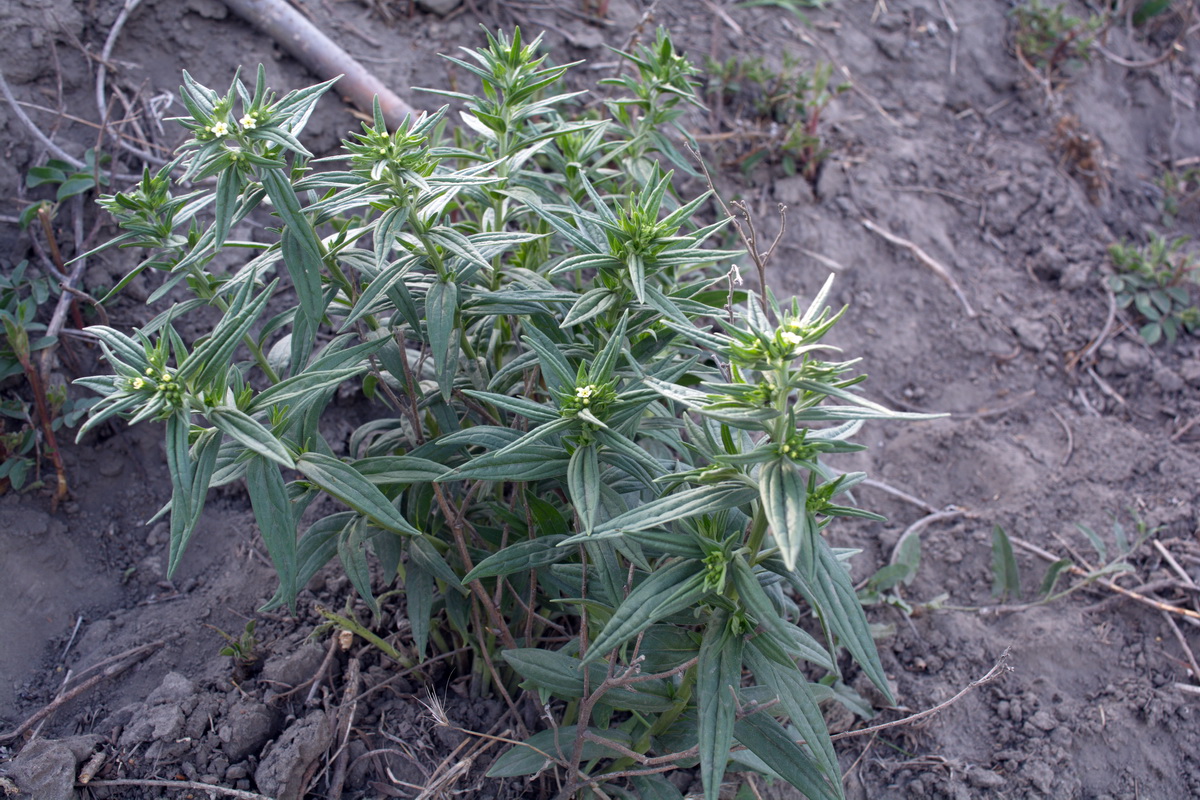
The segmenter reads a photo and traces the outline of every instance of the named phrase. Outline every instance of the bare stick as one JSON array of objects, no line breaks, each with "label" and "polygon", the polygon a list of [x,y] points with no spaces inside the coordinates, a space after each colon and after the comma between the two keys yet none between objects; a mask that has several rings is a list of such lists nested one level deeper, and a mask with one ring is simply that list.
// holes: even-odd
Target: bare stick
[{"label": "bare stick", "polygon": [[179,790],[192,790],[218,794],[240,800],[273,800],[270,797],[256,793],[197,782],[187,781],[148,779],[111,779],[109,780],[93,780],[86,784],[89,788],[104,787],[132,786],[151,787]]},{"label": "bare stick", "polygon": [[5,79],[1,70],[0,72],[0,91],[12,109],[13,113],[25,126],[29,131],[51,154],[70,165],[77,170],[85,170],[86,166],[83,162],[73,157],[47,137],[32,121],[21,108]]},{"label": "bare stick", "polygon": [[1194,681],[1200,681],[1200,664],[1198,664],[1194,653],[1176,622],[1166,611],[1160,613],[1171,629],[1182,649],[1188,661]]},{"label": "bare stick", "polygon": [[375,76],[284,0],[225,0],[226,5],[238,15],[272,37],[287,51],[319,76],[326,79],[342,75],[336,89],[364,112],[372,108],[373,98],[378,97],[388,127],[397,127],[406,115],[414,114],[414,108],[396,95]]},{"label": "bare stick", "polygon": [[1195,588],[1196,584],[1191,577],[1182,567],[1174,557],[1158,539],[1152,539],[1152,545],[1182,580],[1189,586]]},{"label": "bare stick", "polygon": [[344,688],[342,703],[338,711],[337,725],[341,733],[339,746],[327,796],[331,800],[341,800],[349,758],[349,741],[357,706],[355,699],[359,692],[361,681],[361,661],[356,657],[350,659],[347,670],[346,684]]},{"label": "bare stick", "polygon": [[996,663],[985,675],[969,684],[952,697],[945,701],[933,707],[901,719],[862,729],[848,731],[830,736],[831,740],[837,740],[871,734],[890,728],[914,723],[920,720],[934,715],[956,703],[975,689],[993,681],[1013,670],[1007,663],[1010,653],[1010,648],[1006,648]]},{"label": "bare stick", "polygon": [[940,510],[928,502],[889,484],[879,480],[867,478],[861,482],[863,486],[874,488],[891,495],[922,509],[931,514],[936,513]]},{"label": "bare stick", "polygon": [[54,712],[64,704],[74,699],[109,678],[115,677],[142,660],[156,650],[164,645],[164,641],[160,640],[132,649],[117,657],[117,660],[103,671],[56,698],[10,732],[0,733],[0,743],[12,741],[20,737],[23,733]]},{"label": "bare stick", "polygon": [[1072,430],[1064,418],[1054,409],[1050,408],[1052,414],[1064,429],[1067,439],[1067,447],[1066,452],[1060,462],[1060,467],[1065,467],[1072,457],[1074,446],[1074,442]]},{"label": "bare stick", "polygon": [[1067,365],[1068,371],[1072,370],[1076,364],[1090,362],[1091,358],[1107,339],[1112,329],[1116,319],[1116,300],[1115,295],[1107,285],[1102,284],[1108,300],[1108,309],[1105,323],[1100,332],[1080,353],[1073,358],[1068,360]]},{"label": "bare stick", "polygon": [[[1200,621],[1200,614],[1192,610],[1164,603],[1132,590],[1127,589],[1106,578],[1094,579],[1095,584],[1147,606],[1157,610],[1182,616],[1194,623]],[[1011,543],[1048,561],[1053,562],[1059,560],[1058,556],[1038,546],[1014,536],[1009,536]],[[1092,575],[1079,567],[1073,565],[1067,570],[1070,574],[1091,579]]]},{"label": "bare stick", "polygon": [[966,515],[973,516],[965,509],[952,508],[931,513],[919,519],[906,528],[897,541],[893,548],[890,563],[896,563],[899,554],[904,544],[909,537],[915,535],[929,525],[942,520],[951,519]]},{"label": "bare stick", "polygon": [[933,271],[940,278],[947,283],[960,301],[969,317],[974,318],[978,316],[970,304],[959,284],[946,267],[934,259],[921,248],[912,242],[894,234],[884,229],[868,219],[864,218],[860,221],[867,229],[883,238],[891,243],[908,250],[919,261]]}]

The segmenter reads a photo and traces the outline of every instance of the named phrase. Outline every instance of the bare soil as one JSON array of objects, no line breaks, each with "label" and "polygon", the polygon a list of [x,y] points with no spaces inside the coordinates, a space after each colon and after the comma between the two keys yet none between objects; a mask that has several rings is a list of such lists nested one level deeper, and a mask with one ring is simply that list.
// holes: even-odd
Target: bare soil
[{"label": "bare soil", "polygon": [[[1200,699],[1183,644],[1200,642],[1193,620],[1164,613],[1094,586],[1052,604],[1004,609],[992,595],[992,527],[1078,562],[1096,557],[1076,522],[1107,535],[1114,514],[1130,526],[1132,511],[1157,529],[1118,584],[1193,610],[1200,571],[1196,490],[1200,464],[1200,347],[1194,338],[1147,348],[1123,313],[1109,323],[1105,247],[1116,240],[1197,232],[1200,208],[1187,204],[1165,229],[1156,180],[1166,166],[1200,156],[1196,33],[1170,13],[1134,30],[1115,24],[1102,46],[1130,62],[1150,62],[1178,41],[1172,58],[1134,69],[1100,54],[1048,86],[1022,66],[1014,54],[1008,3],[985,0],[842,0],[802,21],[778,8],[743,9],[723,0],[660,2],[655,17],[696,61],[734,56],[833,62],[837,78],[854,83],[829,109],[824,128],[831,153],[815,184],[767,165],[720,175],[721,192],[744,200],[772,235],[777,202],[788,205],[788,229],[769,279],[780,293],[810,296],[834,267],[837,299],[851,305],[835,342],[865,362],[870,396],[905,409],[950,412],[940,421],[868,427],[869,451],[837,466],[865,469],[882,484],[864,487],[861,500],[890,520],[833,529],[836,545],[860,547],[855,576],[864,579],[887,562],[902,533],[924,517],[920,572],[902,594],[915,613],[880,604],[869,610],[901,708],[880,710],[876,723],[940,704],[987,672],[1008,649],[1010,671],[926,721],[839,742],[848,792],[853,798],[1179,798],[1200,796]],[[430,784],[472,798],[553,796],[552,780],[496,782],[481,777],[499,748],[431,725],[419,701],[428,691],[446,698],[451,719],[463,728],[501,733],[502,703],[470,694],[453,658],[402,676],[369,648],[333,653],[329,639],[307,644],[321,606],[342,609],[353,590],[336,572],[323,573],[304,591],[298,618],[255,611],[275,590],[245,496],[236,486],[214,493],[182,569],[167,582],[165,525],[144,525],[170,497],[159,430],[107,428],[64,450],[73,497],[53,514],[43,492],[0,496],[0,728],[9,731],[57,697],[68,678],[105,659],[156,642],[149,656],[56,709],[30,744],[27,734],[0,747],[0,776],[38,800],[67,798],[77,765],[98,748],[107,755],[96,779],[189,780],[280,798],[329,798],[340,748],[347,747],[343,798],[413,797]],[[601,75],[615,60],[601,45],[626,43],[645,10],[639,0],[611,0],[603,25],[585,21],[582,2],[468,2],[446,18],[385,0],[367,5],[348,1],[299,4],[319,25],[418,108],[432,101],[405,87],[453,85],[465,76],[433,55],[482,42],[478,23],[542,29],[557,61],[586,57]],[[108,87],[161,110],[185,67],[203,82],[226,85],[237,67],[265,63],[272,86],[288,90],[316,79],[215,0],[160,0],[135,9],[113,48]],[[0,7],[0,68],[19,100],[95,120],[94,62],[122,5],[114,0],[13,0]],[[35,255],[12,220],[23,206],[22,175],[46,156],[6,104],[0,108],[1,270]],[[238,633],[255,618],[263,671],[236,679],[216,629]],[[356,121],[336,96],[329,96],[310,125],[313,152],[329,153]],[[38,126],[76,156],[96,141],[94,128],[30,108]],[[144,323],[150,283],[140,282],[108,312],[116,327]],[[867,222],[915,244],[959,281],[971,312],[925,262],[866,227]],[[201,797],[202,792],[124,785],[77,790],[96,798]],[[134,262],[115,251],[93,260],[84,286],[109,286]],[[346,665],[356,653],[363,668],[352,736],[344,740]],[[1047,563],[1018,548],[1028,603]],[[833,706],[829,723],[838,732],[869,724]],[[174,135],[141,116],[144,137],[170,146]],[[379,629],[403,631],[403,606],[394,600]],[[349,427],[362,406],[347,394],[339,411]],[[711,115],[697,114],[695,133],[716,133]],[[759,781],[764,796],[795,796]]]}]

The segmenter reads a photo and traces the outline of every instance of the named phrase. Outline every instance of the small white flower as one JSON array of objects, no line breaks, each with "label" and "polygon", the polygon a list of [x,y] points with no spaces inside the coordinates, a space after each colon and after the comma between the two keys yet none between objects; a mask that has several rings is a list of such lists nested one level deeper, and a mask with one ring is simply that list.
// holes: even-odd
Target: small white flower
[{"label": "small white flower", "polygon": [[252,115],[246,114],[238,121],[241,128],[245,130],[252,130],[256,127],[257,123],[256,119]]},{"label": "small white flower", "polygon": [[576,397],[580,399],[586,400],[592,397],[596,390],[595,385],[587,385],[587,386],[576,388]]},{"label": "small white flower", "polygon": [[781,335],[781,339],[786,345],[797,346],[803,342],[803,338],[799,335],[790,331],[784,331]]},{"label": "small white flower", "polygon": [[229,134],[229,128],[227,123],[223,121],[218,121],[206,128],[207,131],[218,137],[223,137]]}]

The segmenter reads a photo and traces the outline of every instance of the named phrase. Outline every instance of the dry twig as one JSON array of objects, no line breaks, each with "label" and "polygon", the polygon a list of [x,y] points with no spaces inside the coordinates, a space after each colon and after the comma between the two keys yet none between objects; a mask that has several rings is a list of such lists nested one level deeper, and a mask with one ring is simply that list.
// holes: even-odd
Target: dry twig
[{"label": "dry twig", "polygon": [[914,723],[938,713],[956,703],[975,689],[987,684],[1012,671],[1012,667],[1008,663],[1011,648],[1006,648],[999,659],[985,675],[969,684],[949,699],[935,706],[901,719],[865,728],[843,732],[830,737],[833,741],[875,733],[890,728]]},{"label": "dry twig", "polygon": [[[1127,589],[1106,578],[1096,578],[1093,583],[1151,608],[1184,617],[1195,624],[1200,622],[1200,614],[1190,609],[1183,608],[1159,601],[1133,590]],[[1010,535],[1009,539],[1011,543],[1048,561],[1053,562],[1058,561],[1059,557],[1034,544]],[[1072,565],[1065,571],[1078,577],[1092,578],[1092,575],[1080,567]]]},{"label": "dry twig", "polygon": [[919,261],[930,269],[950,287],[963,306],[968,316],[974,318],[978,316],[966,297],[961,287],[948,269],[933,258],[916,244],[885,229],[868,219],[864,218],[860,221],[868,230],[878,235],[891,243],[908,250]]},{"label": "dry twig", "polygon": [[[39,722],[53,713],[63,705],[81,695],[107,679],[115,677],[145,658],[165,644],[162,639],[129,650],[103,662],[109,664],[105,669],[67,692],[63,693],[11,731],[0,734],[0,743],[13,741]],[[99,664],[79,674],[82,675],[100,666]]]},{"label": "dry twig", "polygon": [[147,779],[110,779],[108,780],[93,780],[86,785],[90,788],[107,787],[134,786],[172,789],[178,791],[182,790],[201,791],[210,794],[218,794],[238,800],[274,800],[269,797],[261,794],[214,785],[190,781]]}]

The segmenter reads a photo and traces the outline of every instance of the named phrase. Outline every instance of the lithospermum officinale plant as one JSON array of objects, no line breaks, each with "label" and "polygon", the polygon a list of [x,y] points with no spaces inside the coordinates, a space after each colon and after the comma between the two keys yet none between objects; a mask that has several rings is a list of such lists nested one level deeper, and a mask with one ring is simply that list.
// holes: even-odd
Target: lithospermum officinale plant
[{"label": "lithospermum officinale plant", "polygon": [[[849,440],[866,419],[900,417],[856,394],[850,363],[821,361],[821,340],[840,315],[826,309],[827,284],[807,308],[731,291],[725,264],[738,255],[704,246],[724,223],[694,223],[709,194],[681,199],[656,158],[688,166],[662,133],[695,98],[691,67],[664,34],[629,58],[635,68],[605,104],[610,119],[570,113],[580,92],[556,92],[567,66],[549,66],[518,33],[488,35],[486,47],[455,62],[479,78],[481,96],[441,92],[466,106],[451,145],[444,138],[446,107],[387,131],[380,114],[346,144],[340,171],[313,171],[298,136],[325,84],[274,100],[259,77],[253,94],[237,80],[224,96],[183,77],[189,139],[177,163],[189,178],[216,177],[215,189],[174,196],[167,168],[103,202],[126,231],[116,242],[152,248],[145,264],[194,294],[132,334],[93,327],[116,374],[83,380],[103,396],[87,427],[115,415],[164,421],[172,481],[169,568],[178,566],[211,487],[243,479],[280,584],[271,606],[294,604],[298,589],[335,556],[374,611],[368,554],[404,586],[413,647],[420,658],[456,637],[475,650],[478,678],[527,688],[549,712],[551,726],[500,756],[489,773],[510,778],[559,769],[563,797],[592,790],[622,796],[679,797],[661,773],[698,764],[708,798],[716,798],[727,766],[781,776],[813,798],[843,797],[837,760],[808,674],[837,674],[836,649],[844,647],[886,698],[891,695],[844,560],[821,534],[835,516],[873,516],[838,499],[865,476],[831,471],[822,456],[863,449]],[[344,442],[327,442],[320,425],[337,387],[354,378],[382,410]],[[277,216],[278,241],[262,246],[228,239],[235,226],[262,205]],[[221,321],[189,347],[172,327],[177,318],[205,304],[221,309]],[[259,248],[255,257],[232,272],[208,270],[215,254],[234,245]],[[345,507],[296,533],[302,514],[322,495]],[[821,622],[824,644],[797,623],[810,613]]]}]

